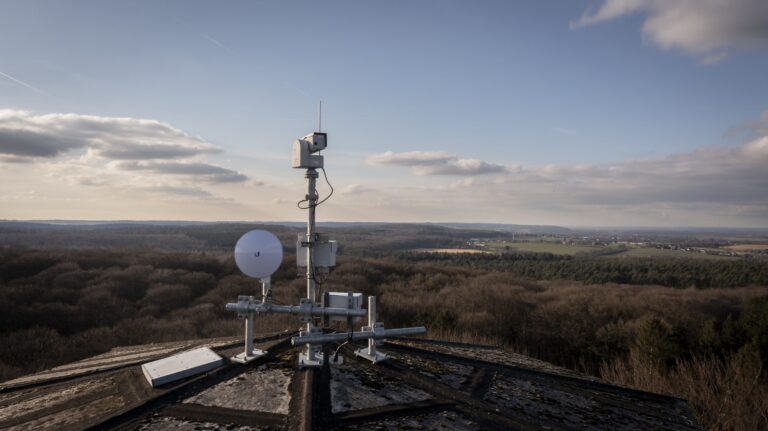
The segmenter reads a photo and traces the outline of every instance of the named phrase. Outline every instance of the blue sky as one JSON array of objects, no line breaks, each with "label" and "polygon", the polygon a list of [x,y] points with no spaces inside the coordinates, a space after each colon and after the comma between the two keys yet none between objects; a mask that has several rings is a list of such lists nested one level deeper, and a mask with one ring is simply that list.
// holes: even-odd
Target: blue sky
[{"label": "blue sky", "polygon": [[[763,0],[707,1],[705,5],[692,0],[611,0],[607,1],[473,2],[230,2],[4,1],[0,18],[0,138],[0,219],[78,218],[116,219],[299,220],[305,216],[293,205],[302,195],[302,174],[287,167],[291,141],[316,127],[317,101],[323,99],[323,129],[329,132],[328,172],[339,193],[323,210],[333,220],[402,221],[462,221],[581,225],[677,225],[768,226],[768,178],[758,162],[768,161],[768,85],[768,7]],[[198,150],[162,155],[115,153],[132,145],[179,146]],[[56,149],[36,154],[21,147],[48,138]],[[153,125],[150,120],[169,128],[158,136]],[[35,136],[13,134],[34,129]]]}]

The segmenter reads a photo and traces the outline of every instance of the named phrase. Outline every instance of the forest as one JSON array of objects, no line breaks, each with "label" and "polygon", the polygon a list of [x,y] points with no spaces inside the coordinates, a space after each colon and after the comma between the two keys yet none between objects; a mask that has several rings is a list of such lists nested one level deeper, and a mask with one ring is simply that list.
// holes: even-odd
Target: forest
[{"label": "forest", "polygon": [[768,285],[768,264],[763,259],[714,261],[693,259],[645,258],[603,259],[591,256],[572,256],[547,253],[461,254],[404,252],[397,254],[399,258],[407,262],[429,262],[443,265],[476,268],[507,272],[523,277],[539,280],[570,280],[593,284],[615,283],[647,285],[651,284],[679,288],[692,287],[696,288],[748,286],[753,285]]},{"label": "forest", "polygon": [[[768,300],[767,262],[742,260],[718,262],[677,259],[632,259],[620,261],[539,254],[479,255],[459,254],[449,255],[404,253],[402,244],[445,242],[451,240],[427,227],[425,237],[405,234],[376,251],[365,247],[366,237],[356,241],[354,229],[346,233],[349,245],[339,256],[338,264],[321,288],[333,291],[357,291],[378,296],[380,317],[390,326],[426,325],[429,337],[493,344],[602,378],[613,383],[687,398],[706,429],[760,429],[768,426]],[[128,240],[119,247],[34,247],[9,244],[0,248],[0,381],[104,352],[115,346],[182,339],[240,335],[242,323],[223,307],[240,294],[260,292],[259,283],[240,274],[227,247],[238,238],[234,234],[213,246],[214,231],[198,230],[200,242],[188,247],[140,247]],[[303,295],[304,281],[288,252],[273,280],[275,300],[288,303]],[[257,320],[258,331],[296,329],[297,321],[285,316],[260,316]],[[287,247],[296,234],[287,229],[279,232]]]}]

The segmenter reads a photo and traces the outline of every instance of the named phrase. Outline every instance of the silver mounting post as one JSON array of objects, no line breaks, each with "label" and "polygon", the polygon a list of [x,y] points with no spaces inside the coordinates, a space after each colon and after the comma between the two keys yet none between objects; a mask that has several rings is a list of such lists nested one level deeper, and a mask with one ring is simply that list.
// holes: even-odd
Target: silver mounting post
[{"label": "silver mounting post", "polygon": [[[301,302],[314,308],[317,299],[316,291],[315,261],[314,257],[315,245],[317,237],[315,222],[315,210],[318,199],[316,184],[318,173],[315,168],[310,168],[306,170],[305,178],[307,179],[308,191],[306,197],[308,209],[308,219],[306,241],[306,249],[307,255],[306,259],[307,267],[306,277],[307,281],[307,297]],[[307,344],[304,353],[299,353],[299,367],[323,366],[323,361],[322,344]],[[310,315],[301,318],[306,324],[306,331],[301,331],[299,335],[314,335],[322,333],[322,328],[316,326],[314,318]]]},{"label": "silver mounting post", "polygon": [[271,277],[260,278],[262,285],[262,303],[265,304],[271,302],[272,291],[271,290]]},{"label": "silver mounting post", "polygon": [[[368,296],[368,326],[362,328],[362,332],[371,332],[376,335],[368,338],[368,347],[356,350],[355,353],[356,355],[369,360],[374,363],[387,359],[386,355],[376,350],[376,345],[384,341],[376,338],[382,338],[385,332],[384,327],[382,322],[376,322],[376,296]],[[419,328],[418,329],[423,330],[423,328]]]},{"label": "silver mounting post", "polygon": [[[234,362],[244,364],[248,363],[258,358],[267,354],[267,350],[255,349],[253,344],[254,334],[254,323],[255,311],[250,309],[249,305],[253,304],[255,301],[253,296],[238,296],[238,304],[243,306],[238,312],[238,317],[245,319],[245,329],[244,352],[236,355],[230,359]],[[267,304],[271,295],[271,277],[266,277],[261,279],[262,287],[262,304]]]}]

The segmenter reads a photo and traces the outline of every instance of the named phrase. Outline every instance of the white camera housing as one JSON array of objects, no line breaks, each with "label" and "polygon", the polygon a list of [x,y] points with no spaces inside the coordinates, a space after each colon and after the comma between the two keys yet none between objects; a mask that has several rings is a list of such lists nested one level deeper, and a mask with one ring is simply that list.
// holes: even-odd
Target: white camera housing
[{"label": "white camera housing", "polygon": [[293,143],[292,152],[292,167],[306,169],[323,167],[323,156],[315,153],[319,152],[327,147],[327,133],[316,132],[307,135]]}]

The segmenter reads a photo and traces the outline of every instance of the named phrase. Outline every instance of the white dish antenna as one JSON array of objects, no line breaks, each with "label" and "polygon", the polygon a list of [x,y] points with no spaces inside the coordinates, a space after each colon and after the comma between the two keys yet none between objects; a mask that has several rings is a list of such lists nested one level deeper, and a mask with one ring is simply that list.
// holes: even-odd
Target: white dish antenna
[{"label": "white dish antenna", "polygon": [[238,268],[246,275],[250,277],[261,279],[271,276],[278,268],[282,262],[283,254],[283,248],[281,243],[277,237],[269,231],[261,230],[252,230],[243,235],[238,241],[235,247],[235,261]]}]

